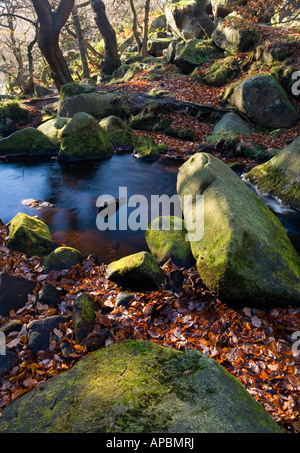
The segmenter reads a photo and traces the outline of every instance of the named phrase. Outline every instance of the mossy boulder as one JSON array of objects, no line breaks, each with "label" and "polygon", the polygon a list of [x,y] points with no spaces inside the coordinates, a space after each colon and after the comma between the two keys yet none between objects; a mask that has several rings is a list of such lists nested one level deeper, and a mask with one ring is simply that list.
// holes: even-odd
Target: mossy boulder
[{"label": "mossy boulder", "polygon": [[0,103],[0,135],[5,137],[10,135],[17,130],[17,125],[24,125],[30,121],[30,114],[28,110],[15,100],[5,102]]},{"label": "mossy boulder", "polygon": [[215,44],[220,48],[231,54],[235,54],[241,52],[247,51],[253,45],[254,39],[254,35],[253,31],[236,27],[233,23],[227,25],[228,18],[226,22],[220,22],[217,27],[212,34],[212,39]]},{"label": "mossy boulder", "polygon": [[178,39],[172,37],[170,38],[159,38],[153,39],[151,37],[148,41],[148,54],[153,55],[151,56],[156,56],[158,52],[160,52],[168,48],[171,43],[175,41],[178,42]]},{"label": "mossy boulder", "polygon": [[300,170],[300,136],[288,146],[275,155],[273,158],[261,165],[255,167],[245,175],[245,179],[255,185],[259,191],[265,194],[271,194],[280,199],[282,203],[300,210],[300,182],[299,178]]},{"label": "mossy boulder", "polygon": [[73,314],[72,318],[73,322],[75,338],[77,343],[81,343],[88,335],[88,334],[92,332],[94,328],[96,316],[95,312],[98,311],[97,305],[93,298],[89,295],[85,293],[79,295],[76,299],[74,303],[73,310]]},{"label": "mossy boulder", "polygon": [[106,158],[111,157],[113,150],[113,146],[110,138],[106,131],[101,127],[96,119],[90,115],[85,113],[76,113],[72,119],[61,131],[59,135],[61,146],[58,156],[58,160],[63,161],[75,161],[95,159]]},{"label": "mossy boulder", "polygon": [[226,85],[232,81],[236,78],[241,75],[244,64],[244,61],[236,59],[233,55],[216,61],[211,65],[207,72],[198,76],[197,68],[191,76],[195,81],[201,81],[207,85],[220,87]]},{"label": "mossy boulder", "polygon": [[118,131],[122,129],[126,130],[131,131],[130,125],[129,127],[125,121],[123,121],[120,117],[113,115],[111,115],[107,117],[102,119],[99,124],[108,134]]},{"label": "mossy boulder", "polygon": [[126,287],[139,290],[151,289],[159,287],[164,283],[164,275],[155,257],[147,252],[138,252],[140,253],[133,254],[111,263],[107,267],[106,274],[107,278],[114,282]]},{"label": "mossy boulder", "polygon": [[135,136],[134,143],[134,156],[138,159],[152,161],[159,159],[161,153],[166,152],[166,145],[162,144],[156,144],[153,138],[144,134],[143,136]]},{"label": "mossy boulder", "polygon": [[191,250],[190,244],[186,237],[187,236],[187,232],[185,228],[183,219],[175,216],[165,216],[156,218],[149,226],[145,235],[148,246],[151,252],[160,264],[164,264],[170,258],[175,265],[189,267],[194,263],[194,259]]},{"label": "mossy boulder", "polygon": [[[300,257],[292,245],[282,225],[273,213],[233,171],[222,161],[206,153],[198,153],[189,159],[181,168],[178,175],[177,190],[182,199],[186,228],[192,236],[194,223],[198,216],[203,216],[197,222],[205,221],[203,235],[191,237],[191,247],[193,255],[196,260],[198,272],[206,285],[218,298],[234,307],[252,306],[257,307],[300,305]],[[198,202],[197,195],[204,195],[204,213],[197,211]],[[194,196],[192,200],[185,195]]]},{"label": "mossy boulder", "polygon": [[261,74],[263,75],[252,76],[235,86],[228,99],[229,103],[235,107],[241,112],[245,114],[255,125],[272,129],[283,128],[289,128],[295,126],[299,120],[298,114],[281,85],[269,74]]},{"label": "mossy boulder", "polygon": [[44,259],[42,264],[43,272],[47,274],[53,270],[60,270],[69,269],[73,266],[77,264],[82,264],[83,256],[81,252],[73,248],[69,247],[59,247],[53,251]]},{"label": "mossy boulder", "polygon": [[137,341],[125,341],[94,352],[77,363],[71,370],[54,377],[17,399],[4,409],[0,421],[0,433],[7,433],[190,433],[282,433],[281,429],[264,409],[247,391],[240,382],[215,361],[196,350],[181,352],[152,343]]},{"label": "mossy boulder", "polygon": [[90,93],[83,93],[69,97],[69,95],[60,100],[58,108],[58,115],[67,118],[72,118],[76,113],[83,112],[91,115],[97,119],[100,120],[110,115],[118,115],[122,109],[119,102],[121,97],[114,93],[101,94],[96,92],[92,92]]},{"label": "mossy boulder", "polygon": [[9,239],[7,245],[10,249],[24,253],[29,256],[33,256],[36,255],[42,257],[52,252],[54,248],[51,235],[48,226],[40,220],[22,213],[19,213],[11,220],[9,228]]},{"label": "mossy boulder", "polygon": [[198,39],[203,37],[204,33],[194,13],[196,2],[195,0],[181,0],[177,2],[176,1],[166,3],[165,12],[167,26],[166,28],[175,36],[183,40],[194,39]]},{"label": "mossy boulder", "polygon": [[213,60],[222,57],[223,55],[222,51],[217,47],[211,39],[202,40],[194,39],[189,41],[180,43],[177,44],[175,57],[173,63],[185,73],[189,73],[193,71],[196,67]]},{"label": "mossy boulder", "polygon": [[58,148],[60,147],[60,137],[59,135],[61,131],[66,125],[70,120],[69,118],[65,118],[57,117],[47,121],[39,126],[37,129],[38,130],[48,137],[54,145]]},{"label": "mossy boulder", "polygon": [[70,97],[75,96],[79,94],[86,93],[90,93],[94,91],[94,87],[90,85],[82,83],[78,83],[72,82],[61,87],[60,92],[60,96],[62,100],[66,97]]},{"label": "mossy boulder", "polygon": [[214,135],[234,134],[238,135],[251,136],[252,132],[248,126],[237,114],[233,113],[226,113],[223,117],[215,126],[213,132]]},{"label": "mossy boulder", "polygon": [[9,156],[24,155],[29,156],[52,155],[57,154],[58,150],[57,148],[45,134],[35,128],[30,127],[15,132],[9,136],[1,140],[0,141],[0,154],[5,156]]}]

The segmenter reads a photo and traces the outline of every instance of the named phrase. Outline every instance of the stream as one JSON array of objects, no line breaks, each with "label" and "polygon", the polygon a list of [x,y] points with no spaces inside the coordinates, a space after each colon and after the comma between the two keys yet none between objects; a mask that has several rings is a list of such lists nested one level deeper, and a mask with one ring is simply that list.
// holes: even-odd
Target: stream
[{"label": "stream", "polygon": [[[100,262],[107,263],[133,253],[147,249],[144,230],[133,231],[128,230],[100,231],[96,225],[97,211],[96,202],[99,196],[107,195],[119,198],[119,187],[126,187],[128,198],[134,195],[142,195],[148,199],[148,211],[140,215],[146,217],[140,222],[150,223],[151,196],[165,194],[170,197],[176,193],[177,174],[180,163],[171,165],[161,160],[152,163],[139,161],[131,155],[115,155],[111,159],[95,162],[80,163],[63,165],[55,159],[28,159],[16,162],[0,163],[0,219],[7,224],[20,211],[32,216],[36,215],[48,225],[55,243],[76,248],[86,255],[96,254]],[[290,208],[284,207],[270,197],[261,197],[283,224],[296,249],[300,254],[300,213]],[[52,203],[57,206],[43,208],[26,206],[21,202],[27,199],[35,199]],[[125,215],[130,215],[131,211],[122,206],[116,214],[116,220]]]}]

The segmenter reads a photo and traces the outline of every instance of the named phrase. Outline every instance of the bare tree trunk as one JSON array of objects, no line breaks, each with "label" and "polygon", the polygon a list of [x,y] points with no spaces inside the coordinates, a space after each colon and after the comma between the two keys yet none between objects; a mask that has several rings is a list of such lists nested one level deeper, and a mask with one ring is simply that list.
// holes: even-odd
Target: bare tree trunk
[{"label": "bare tree trunk", "polygon": [[142,44],[138,30],[138,20],[136,11],[135,7],[134,2],[133,0],[130,0],[130,4],[133,16],[133,27],[132,25],[133,34],[135,38],[137,45],[138,49],[138,53],[140,54],[142,49]]},{"label": "bare tree trunk", "polygon": [[80,53],[82,65],[83,75],[84,78],[89,78],[89,69],[86,54],[86,48],[83,35],[79,17],[78,14],[78,10],[75,5],[72,11],[72,13],[73,21],[75,29],[77,39]]},{"label": "bare tree trunk", "polygon": [[61,30],[67,21],[74,6],[75,0],[61,0],[56,10],[52,12],[51,7],[48,0],[32,0],[33,5],[37,14],[39,23],[38,38],[38,42],[40,49],[48,63],[50,67],[55,84],[58,89],[66,83],[72,82],[72,77],[66,61],[59,46],[59,38]]},{"label": "bare tree trunk", "polygon": [[151,0],[147,0],[145,1],[145,5],[144,26],[143,41],[141,53],[143,56],[147,56],[148,50],[148,36],[149,20],[150,6]]},{"label": "bare tree trunk", "polygon": [[211,38],[211,36],[216,27],[216,26],[213,22],[208,15],[206,11],[206,0],[196,0],[196,6],[195,4],[194,14],[198,21],[203,31],[208,38]]},{"label": "bare tree trunk", "polygon": [[26,94],[33,93],[34,89],[34,73],[33,58],[32,54],[33,48],[37,42],[38,39],[37,34],[37,30],[34,38],[29,44],[27,47],[28,68],[29,72],[29,81],[28,79],[26,90]]},{"label": "bare tree trunk", "polygon": [[105,3],[101,0],[90,0],[91,5],[95,13],[95,20],[101,34],[104,40],[105,46],[105,52],[103,64],[102,63],[101,68],[104,74],[112,74],[114,70],[120,66],[120,61],[117,42],[116,34],[109,21],[106,14]]}]

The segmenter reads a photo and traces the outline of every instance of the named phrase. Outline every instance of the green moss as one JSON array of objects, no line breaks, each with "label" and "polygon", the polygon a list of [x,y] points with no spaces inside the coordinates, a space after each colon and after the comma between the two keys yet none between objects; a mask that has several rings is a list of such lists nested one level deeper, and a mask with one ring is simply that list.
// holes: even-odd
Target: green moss
[{"label": "green moss", "polygon": [[44,260],[42,264],[44,273],[48,273],[54,270],[61,270],[68,269],[72,266],[81,263],[83,259],[83,255],[77,250],[73,248],[69,247],[59,247],[47,256]]},{"label": "green moss", "polygon": [[144,136],[135,136],[134,141],[134,156],[139,159],[146,160],[155,160],[159,159],[161,150],[161,147],[157,146],[153,138],[152,137],[143,135]]},{"label": "green moss", "polygon": [[[199,153],[191,158],[180,170],[178,178],[178,192],[180,196],[202,194],[205,200],[204,219],[205,226],[203,236],[191,242],[191,249],[197,263],[198,272],[206,285],[216,296],[229,305],[240,307],[246,303],[255,307],[276,305],[285,306],[289,304],[300,305],[300,258],[291,243],[282,225],[272,212],[264,204],[228,166],[212,156],[207,154]],[[191,220],[195,214],[195,203],[183,212],[186,220]]]},{"label": "green moss", "polygon": [[54,154],[58,151],[56,147],[45,134],[38,130],[30,127],[15,132],[10,136],[0,140],[0,154],[7,156],[14,155],[33,155]]},{"label": "green moss", "polygon": [[157,259],[160,264],[164,264],[170,258],[176,265],[183,266],[190,266],[194,261],[191,251],[190,244],[186,239],[187,232],[184,225],[184,221],[180,218],[171,216],[171,217],[166,216],[164,217],[160,217],[154,220],[148,228],[145,235],[148,246],[151,252]]},{"label": "green moss", "polygon": [[69,97],[84,93],[89,93],[93,91],[94,87],[83,83],[79,84],[74,82],[71,82],[61,87],[60,94],[61,99],[64,99],[65,97]]},{"label": "green moss", "polygon": [[39,220],[22,213],[20,213],[11,220],[9,230],[9,234],[8,247],[12,250],[20,251],[30,256],[36,255],[41,257],[51,252],[54,247],[49,229],[46,224]]}]

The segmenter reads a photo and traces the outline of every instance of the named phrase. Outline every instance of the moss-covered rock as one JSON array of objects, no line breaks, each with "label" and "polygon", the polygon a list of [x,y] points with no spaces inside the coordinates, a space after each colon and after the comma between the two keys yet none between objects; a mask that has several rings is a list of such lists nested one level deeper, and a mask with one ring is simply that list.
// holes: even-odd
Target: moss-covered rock
[{"label": "moss-covered rock", "polygon": [[122,129],[126,130],[131,131],[130,125],[129,127],[125,121],[123,121],[120,117],[113,115],[111,115],[107,117],[102,119],[99,124],[108,134],[118,131]]},{"label": "moss-covered rock", "polygon": [[157,52],[163,51],[163,50],[168,48],[171,43],[175,41],[178,42],[178,39],[172,37],[170,38],[158,38],[152,39],[151,37],[148,41],[148,53],[153,56],[157,56]]},{"label": "moss-covered rock", "polygon": [[286,93],[276,80],[268,74],[261,74],[263,75],[252,76],[248,78],[234,87],[228,99],[230,104],[234,106],[243,113],[255,124],[259,126],[274,129],[285,127],[289,128],[294,126],[298,123],[299,119],[298,113],[293,106]]},{"label": "moss-covered rock", "polygon": [[102,94],[95,92],[83,93],[69,97],[60,100],[58,108],[58,115],[67,118],[72,118],[76,113],[83,112],[91,115],[97,119],[100,120],[110,115],[118,115],[122,109],[119,103],[121,97],[113,93]]},{"label": "moss-covered rock", "polygon": [[82,253],[75,249],[70,247],[59,247],[49,254],[43,261],[42,265],[44,273],[48,273],[54,270],[60,270],[69,269],[73,266],[82,262],[83,258]]},{"label": "moss-covered rock", "polygon": [[36,128],[49,138],[54,145],[58,148],[60,147],[60,132],[66,125],[70,120],[69,118],[64,118],[58,117],[47,121],[39,126],[40,127]]},{"label": "moss-covered rock", "polygon": [[110,138],[106,131],[101,127],[96,119],[90,115],[85,113],[76,113],[72,119],[61,131],[59,135],[61,146],[58,156],[58,160],[63,161],[74,161],[94,159],[105,158],[111,157],[113,150],[113,146]]},{"label": "moss-covered rock", "polygon": [[185,73],[192,72],[196,67],[213,60],[219,58],[221,58],[223,54],[221,50],[215,45],[213,41],[209,39],[203,40],[194,39],[189,41],[177,44],[175,57],[173,63]]},{"label": "moss-covered rock", "polygon": [[134,143],[134,156],[139,159],[143,160],[152,161],[159,159],[161,153],[165,152],[167,146],[163,144],[156,144],[153,138],[144,134],[143,136],[135,136]]},{"label": "moss-covered rock", "polygon": [[214,136],[215,135],[234,134],[238,135],[251,136],[252,132],[248,126],[237,114],[233,113],[226,113],[223,117],[215,126],[213,132]]},{"label": "moss-covered rock", "polygon": [[215,86],[220,87],[226,85],[232,81],[236,78],[241,75],[244,61],[239,60],[232,56],[229,57],[218,60],[213,63],[210,67],[207,72],[199,76],[196,68],[195,72],[191,75],[194,80],[198,81],[198,80],[210,86]]},{"label": "moss-covered rock", "polygon": [[[226,164],[209,154],[199,153],[189,159],[181,168],[178,175],[177,190],[182,199],[186,228],[192,235],[194,222],[197,218],[197,195],[204,195],[204,213],[199,215],[204,215],[204,236],[192,237],[191,248],[197,263],[198,272],[208,288],[224,302],[236,307],[251,306],[260,307],[296,305],[300,305],[300,258],[290,241],[282,225],[272,212]],[[186,195],[194,196],[193,202],[185,198]]]},{"label": "moss-covered rock", "polygon": [[245,175],[245,179],[255,185],[259,191],[265,194],[271,194],[281,200],[286,205],[288,205],[300,210],[300,184],[299,180],[300,168],[300,136],[287,147],[282,150],[267,162],[261,165],[254,167],[250,172]]},{"label": "moss-covered rock", "polygon": [[106,271],[107,278],[126,287],[139,290],[152,289],[161,285],[164,281],[163,273],[155,257],[147,252],[138,252],[140,253],[133,254],[111,263],[107,267],[107,273]]},{"label": "moss-covered rock", "polygon": [[229,53],[234,54],[248,50],[253,45],[254,41],[254,35],[253,31],[236,27],[233,22],[228,24],[228,19],[225,21],[221,21],[216,28],[212,34],[212,39],[217,46]]},{"label": "moss-covered rock", "polygon": [[52,143],[48,137],[40,131],[34,128],[30,127],[15,132],[11,135],[1,140],[0,141],[0,154],[6,156],[24,155],[29,156],[33,156],[48,155],[57,154],[58,150],[56,146]]},{"label": "moss-covered rock", "polygon": [[60,96],[62,100],[66,97],[76,96],[76,95],[84,93],[91,93],[94,89],[94,87],[90,85],[82,83],[78,83],[72,82],[61,87],[60,92]]},{"label": "moss-covered rock", "polygon": [[109,136],[115,148],[124,151],[133,151],[134,147],[135,139],[135,134],[131,131],[123,129],[120,129],[109,134]]},{"label": "moss-covered rock", "polygon": [[98,311],[97,305],[93,298],[89,295],[84,293],[79,295],[76,299],[74,303],[73,310],[73,317],[72,317],[76,342],[80,343],[87,337],[89,333],[93,331],[95,323],[96,316],[95,312]]},{"label": "moss-covered rock", "polygon": [[155,219],[149,226],[145,235],[148,246],[151,252],[160,264],[164,264],[169,259],[171,259],[173,263],[179,266],[190,266],[194,263],[194,259],[191,250],[190,244],[186,237],[187,233],[184,224],[184,222],[181,218],[172,216],[166,216]]},{"label": "moss-covered rock", "polygon": [[137,341],[125,341],[96,351],[76,364],[72,369],[49,380],[16,400],[3,410],[0,425],[0,433],[187,433],[278,433],[283,432],[257,401],[249,394],[239,381],[214,360],[195,350],[181,352],[152,343]]},{"label": "moss-covered rock", "polygon": [[52,252],[54,248],[51,235],[48,226],[40,220],[22,213],[19,213],[11,220],[9,228],[9,239],[7,245],[11,250],[19,251],[31,256],[36,255],[42,257]]}]

